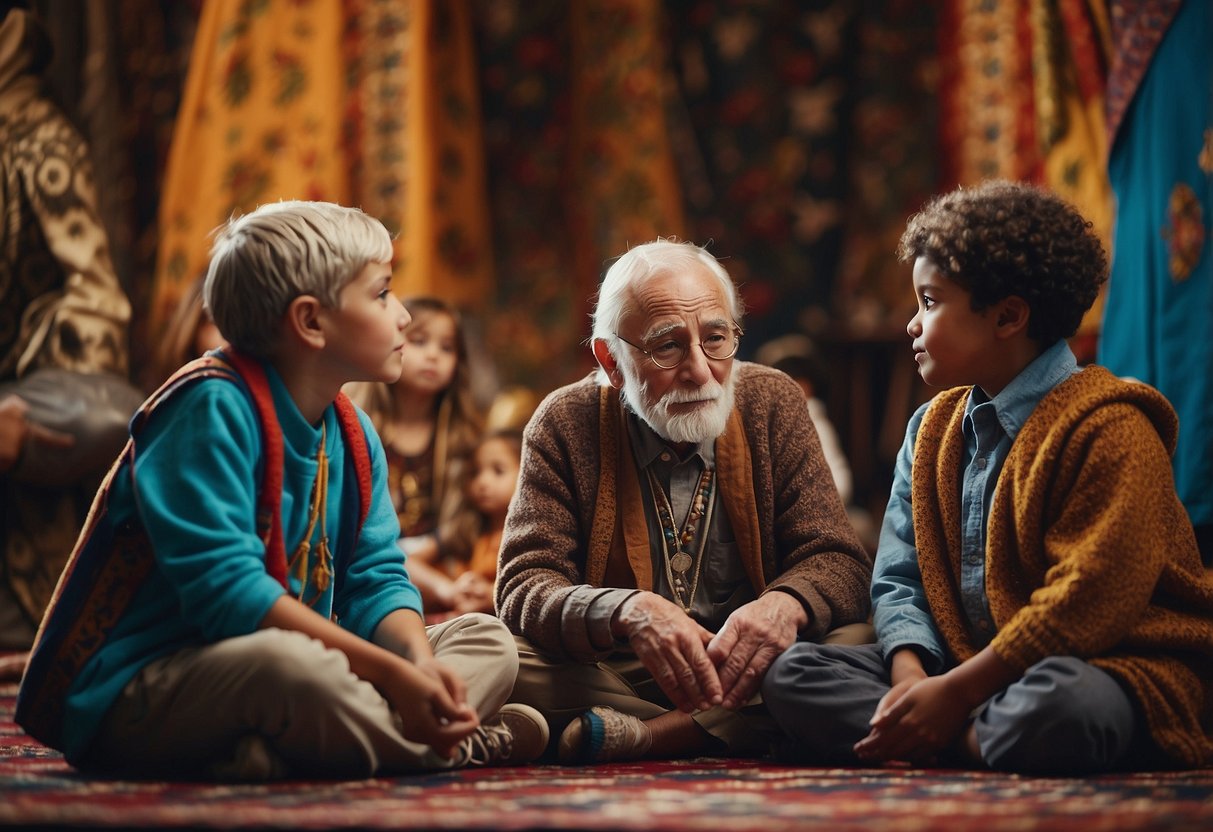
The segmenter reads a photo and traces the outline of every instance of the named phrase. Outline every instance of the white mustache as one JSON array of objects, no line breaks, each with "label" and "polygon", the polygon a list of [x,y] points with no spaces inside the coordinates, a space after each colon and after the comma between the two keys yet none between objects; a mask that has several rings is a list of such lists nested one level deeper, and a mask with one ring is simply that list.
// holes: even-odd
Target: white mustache
[{"label": "white mustache", "polygon": [[695,390],[674,389],[668,392],[660,399],[660,404],[681,404],[716,401],[724,392],[722,385],[714,381],[706,384]]}]

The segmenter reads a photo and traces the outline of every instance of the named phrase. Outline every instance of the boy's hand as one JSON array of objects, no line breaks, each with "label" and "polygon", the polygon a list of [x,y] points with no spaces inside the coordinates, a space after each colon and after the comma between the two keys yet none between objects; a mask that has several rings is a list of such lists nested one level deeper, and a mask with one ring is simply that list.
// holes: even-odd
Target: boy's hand
[{"label": "boy's hand", "polygon": [[387,700],[401,720],[403,734],[407,739],[430,746],[435,753],[446,759],[452,758],[463,740],[479,726],[479,720],[474,710],[467,704],[456,702],[442,681],[412,665],[401,661],[402,672],[383,692]]},{"label": "boy's hand", "polygon": [[430,656],[419,660],[415,664],[418,670],[441,684],[456,705],[462,707],[467,705],[466,690],[466,683],[451,667]]},{"label": "boy's hand", "polygon": [[895,685],[881,701],[871,721],[871,733],[853,747],[859,759],[871,762],[901,761],[914,762],[927,761],[957,741],[968,722],[969,708],[957,705],[958,697],[952,692],[949,678],[945,675],[914,680],[907,680]]},{"label": "boy's hand", "polygon": [[[924,761],[960,740],[973,710],[1020,677],[1020,671],[1000,658],[991,645],[987,645],[976,655],[942,675],[913,681],[914,666],[922,667],[912,650],[900,650],[894,656],[893,682],[895,687],[884,697],[871,721],[872,733],[855,745],[855,752],[862,759],[872,761]],[[909,687],[902,687],[900,683],[910,679]]]},{"label": "boy's hand", "polygon": [[901,698],[908,691],[922,679],[916,678],[914,679],[908,679],[894,683],[890,689],[880,700],[878,704],[874,715],[888,712]]},{"label": "boy's hand", "polygon": [[891,677],[892,687],[881,699],[874,713],[879,714],[888,710],[916,683],[928,677],[916,652],[911,648],[901,648],[894,652],[891,662]]}]

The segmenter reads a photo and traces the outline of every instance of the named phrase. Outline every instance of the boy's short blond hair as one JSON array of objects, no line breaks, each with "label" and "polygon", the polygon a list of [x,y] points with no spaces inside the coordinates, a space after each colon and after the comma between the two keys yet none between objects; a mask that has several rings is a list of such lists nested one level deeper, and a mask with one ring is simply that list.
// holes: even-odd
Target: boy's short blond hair
[{"label": "boy's short blond hair", "polygon": [[278,338],[282,317],[295,297],[311,294],[327,307],[337,308],[341,290],[370,263],[389,263],[392,258],[392,240],[382,223],[360,210],[331,203],[295,200],[266,204],[243,216],[236,216],[215,230],[210,262],[203,288],[204,303],[223,336],[239,351],[264,359]]}]

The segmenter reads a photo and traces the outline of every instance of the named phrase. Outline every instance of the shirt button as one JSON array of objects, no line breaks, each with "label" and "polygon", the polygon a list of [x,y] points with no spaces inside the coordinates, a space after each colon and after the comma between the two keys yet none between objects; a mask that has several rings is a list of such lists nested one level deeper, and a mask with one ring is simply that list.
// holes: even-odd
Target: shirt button
[{"label": "shirt button", "polygon": [[975,461],[976,466],[980,469],[985,469],[987,462],[984,457],[978,457]]},{"label": "shirt button", "polygon": [[669,462],[672,458],[668,452],[663,452],[660,456],[661,461],[665,462]]},{"label": "shirt button", "polygon": [[987,631],[991,628],[991,621],[984,619],[979,620],[979,626],[982,630]]}]

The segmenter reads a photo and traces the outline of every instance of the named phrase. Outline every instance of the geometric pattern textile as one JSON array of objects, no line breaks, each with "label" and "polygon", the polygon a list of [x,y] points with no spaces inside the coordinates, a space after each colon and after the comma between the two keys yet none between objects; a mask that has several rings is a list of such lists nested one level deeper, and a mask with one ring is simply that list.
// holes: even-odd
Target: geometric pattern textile
[{"label": "geometric pattern textile", "polygon": [[1037,778],[986,772],[896,769],[823,769],[775,765],[761,761],[701,759],[579,767],[541,766],[464,770],[416,776],[348,781],[259,784],[172,783],[86,778],[67,765],[59,754],[26,737],[11,721],[16,684],[0,685],[0,825],[45,828],[445,829],[450,830],[551,829],[580,830],[719,830],[750,832],[795,829],[888,831],[981,829],[985,832],[1020,830],[1199,830],[1213,828],[1213,770],[1108,775],[1086,778]]}]

